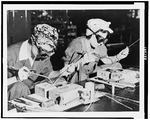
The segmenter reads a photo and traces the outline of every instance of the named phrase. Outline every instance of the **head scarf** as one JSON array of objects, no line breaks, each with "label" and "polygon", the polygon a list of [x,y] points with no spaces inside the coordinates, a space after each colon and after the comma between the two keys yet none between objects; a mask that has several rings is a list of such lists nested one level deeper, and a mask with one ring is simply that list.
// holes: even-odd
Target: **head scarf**
[{"label": "head scarf", "polygon": [[[46,38],[52,42],[54,47],[56,47],[58,39],[58,34],[56,28],[53,27],[47,24],[39,24],[34,27],[33,35],[36,39],[37,41],[39,37],[40,38],[45,38]],[[39,38],[39,40],[39,41],[36,42],[41,42],[42,42],[43,44],[44,41],[41,40],[41,41],[40,40]],[[45,41],[45,43],[47,43],[47,41]]]},{"label": "head scarf", "polygon": [[107,22],[101,19],[97,19],[99,18],[95,19],[92,19],[88,20],[87,25],[88,29],[86,31],[86,35],[88,36],[93,34],[94,33],[92,32],[97,33],[100,31],[108,31],[109,33],[113,33],[113,30],[109,28],[109,27],[111,23],[112,22]]},{"label": "head scarf", "polygon": [[57,44],[58,38],[58,34],[56,28],[53,27],[47,24],[39,24],[35,26],[33,32],[31,39],[32,41],[32,45],[33,43],[36,47],[37,45],[38,51],[38,55],[37,55],[40,59],[41,57],[42,56],[52,56],[55,52],[55,51]]}]

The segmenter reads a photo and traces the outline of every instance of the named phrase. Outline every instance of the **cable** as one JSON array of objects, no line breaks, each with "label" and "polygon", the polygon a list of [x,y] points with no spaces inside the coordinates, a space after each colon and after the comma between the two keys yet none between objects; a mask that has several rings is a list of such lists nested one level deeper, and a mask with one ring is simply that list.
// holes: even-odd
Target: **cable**
[{"label": "cable", "polygon": [[[130,102],[130,103],[136,103],[136,104],[139,104],[139,101],[128,98],[124,98],[125,97],[117,96],[117,95],[112,95],[113,94],[107,93],[107,92],[100,92],[106,95],[106,98],[109,95],[110,97],[116,97],[117,100],[119,98],[119,99],[123,99],[124,101],[126,101],[126,102]],[[106,94],[107,94],[107,95]],[[114,98],[115,99],[115,98]]]},{"label": "cable", "polygon": [[122,105],[127,108],[131,110],[132,110],[134,109],[120,102],[113,98],[108,96],[109,95],[104,94],[106,95],[103,95],[111,99],[121,105]]},{"label": "cable", "polygon": [[83,112],[86,112],[91,106],[93,102],[91,102],[88,106]]}]

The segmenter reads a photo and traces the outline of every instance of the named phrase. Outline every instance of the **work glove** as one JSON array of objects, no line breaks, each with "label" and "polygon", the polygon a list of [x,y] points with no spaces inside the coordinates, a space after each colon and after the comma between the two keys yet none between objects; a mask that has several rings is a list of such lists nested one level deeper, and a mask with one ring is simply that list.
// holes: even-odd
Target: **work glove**
[{"label": "work glove", "polygon": [[126,57],[128,56],[129,52],[129,47],[127,47],[121,51],[120,52],[117,56],[116,54],[116,56],[119,62],[121,59],[127,58]]},{"label": "work glove", "polygon": [[60,77],[59,80],[55,81],[55,85],[59,85],[57,86],[62,85],[68,84],[67,83],[67,82],[65,78],[64,77]]},{"label": "work glove", "polygon": [[19,69],[18,74],[19,80],[22,81],[28,79],[30,72],[30,71],[27,67],[23,66],[23,67]]},{"label": "work glove", "polygon": [[66,66],[59,72],[63,74],[63,76],[67,76],[74,72],[75,70],[75,66],[76,68],[75,64],[71,63],[73,64],[68,65],[64,65]]},{"label": "work glove", "polygon": [[87,53],[86,53],[83,58],[82,61],[82,65],[83,65],[90,62],[98,62],[99,58],[100,58],[97,52],[95,51],[91,51]]}]

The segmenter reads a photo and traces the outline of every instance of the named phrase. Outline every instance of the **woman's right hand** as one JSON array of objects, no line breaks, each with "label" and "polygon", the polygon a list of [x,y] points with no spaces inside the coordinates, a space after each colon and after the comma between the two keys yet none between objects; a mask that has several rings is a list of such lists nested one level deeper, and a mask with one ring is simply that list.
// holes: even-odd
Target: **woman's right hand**
[{"label": "woman's right hand", "polygon": [[83,58],[82,63],[83,64],[85,64],[91,62],[97,62],[99,59],[100,58],[97,52],[96,51],[93,51],[86,53]]},{"label": "woman's right hand", "polygon": [[23,67],[19,69],[18,74],[19,80],[22,81],[28,79],[30,72],[30,71],[27,67],[23,66]]}]

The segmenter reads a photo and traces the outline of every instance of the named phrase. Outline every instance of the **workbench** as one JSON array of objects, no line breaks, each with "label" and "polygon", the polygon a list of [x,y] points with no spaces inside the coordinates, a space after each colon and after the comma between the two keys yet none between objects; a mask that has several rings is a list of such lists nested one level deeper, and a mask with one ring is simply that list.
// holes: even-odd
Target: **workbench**
[{"label": "workbench", "polygon": [[[120,99],[120,100],[118,99],[120,102],[133,109],[130,109],[120,104],[119,104],[113,100],[105,96],[103,96],[97,101],[92,103],[88,110],[86,111],[89,112],[106,111],[139,111],[139,104],[137,103],[126,100]],[[139,84],[135,84],[137,85],[133,88],[128,87],[126,88],[115,88],[115,95],[118,96],[125,98],[128,98],[132,100],[139,101]],[[90,105],[88,104],[85,105],[83,104],[76,106],[72,108],[65,110],[66,113],[66,111],[69,112],[81,112],[85,111],[85,109]],[[105,84],[105,89],[99,90],[101,92],[106,92],[111,94],[112,92],[112,86]],[[14,108],[14,106],[12,104],[8,103],[8,110],[10,110]],[[84,86],[87,81],[82,81],[78,83],[77,84]]]},{"label": "workbench", "polygon": [[[122,101],[122,103],[132,108],[132,110],[125,107],[119,104],[105,96],[102,96],[97,102],[93,103],[89,109],[88,108],[88,112],[92,112],[96,111],[94,112],[102,111],[100,112],[105,111],[105,112],[110,111],[108,112],[116,111],[139,111],[139,104],[130,102],[128,101]],[[139,101],[140,98],[139,93],[139,84],[137,84],[135,88],[115,88],[115,95],[122,97],[127,98],[134,100]],[[78,106],[74,108],[72,108],[66,111],[75,112],[80,112],[84,111],[87,107],[89,105],[81,105],[79,106]],[[112,87],[109,85],[105,85],[105,89],[99,91],[107,92],[111,94],[112,92]],[[83,82],[79,84],[84,84],[84,82]]]}]

